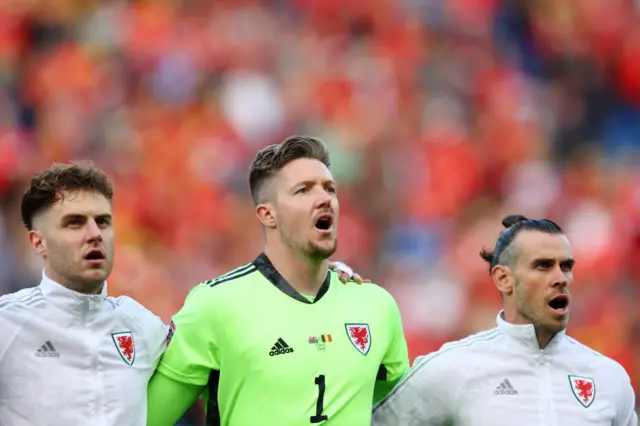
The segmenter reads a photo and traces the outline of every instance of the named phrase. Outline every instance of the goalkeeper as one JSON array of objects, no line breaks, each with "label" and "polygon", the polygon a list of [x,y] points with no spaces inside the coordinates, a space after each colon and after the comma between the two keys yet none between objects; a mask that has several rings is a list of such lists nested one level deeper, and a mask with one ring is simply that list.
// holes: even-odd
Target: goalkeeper
[{"label": "goalkeeper", "polygon": [[511,216],[502,221],[506,228],[499,237],[493,252],[483,252],[482,256],[490,265],[490,274],[503,299],[504,309],[497,315],[497,328],[445,345],[437,352],[417,359],[410,372],[389,396],[375,407],[372,425],[379,426],[440,425],[455,419],[455,425],[527,426],[550,425],[577,426],[592,425],[637,426],[634,393],[628,375],[621,365],[581,344],[565,334],[570,311],[574,261],[570,243],[559,226],[548,220],[532,220],[519,216]]},{"label": "goalkeeper", "polygon": [[172,425],[202,393],[205,397],[207,425],[250,426],[296,426],[308,424],[363,426],[370,424],[373,403],[386,395],[408,370],[408,357],[398,309],[394,299],[382,288],[372,284],[340,284],[335,273],[329,271],[327,260],[336,250],[339,206],[327,151],[323,143],[315,138],[293,136],[281,144],[268,147],[258,153],[251,167],[249,181],[257,215],[265,235],[264,252],[253,261],[213,280],[201,283],[189,294],[181,311],[174,317],[175,333],[149,385],[148,424],[152,426]]}]

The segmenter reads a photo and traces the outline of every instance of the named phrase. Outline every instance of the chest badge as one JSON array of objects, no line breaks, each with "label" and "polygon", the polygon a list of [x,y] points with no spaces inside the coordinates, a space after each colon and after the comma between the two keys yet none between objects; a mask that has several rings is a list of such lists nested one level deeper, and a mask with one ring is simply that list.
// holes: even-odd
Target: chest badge
[{"label": "chest badge", "polygon": [[135,345],[131,331],[127,331],[123,332],[113,333],[111,335],[115,346],[124,362],[129,365],[133,365],[135,358],[136,353],[135,349]]},{"label": "chest badge", "polygon": [[371,345],[371,337],[369,328],[368,324],[345,324],[347,335],[353,345],[361,354],[366,356],[370,349]]},{"label": "chest badge", "polygon": [[596,395],[596,391],[595,382],[593,379],[574,375],[570,375],[568,376],[572,391],[577,400],[586,408],[590,406],[593,402]]}]

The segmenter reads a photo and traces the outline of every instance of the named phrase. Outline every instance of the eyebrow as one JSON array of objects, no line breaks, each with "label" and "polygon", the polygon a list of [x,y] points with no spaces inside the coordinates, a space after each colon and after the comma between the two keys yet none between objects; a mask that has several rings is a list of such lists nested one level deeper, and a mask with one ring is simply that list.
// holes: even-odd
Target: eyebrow
[{"label": "eyebrow", "polygon": [[[544,263],[555,263],[557,259],[553,258],[548,258],[542,257],[544,258],[538,258],[534,259],[531,263],[534,265]],[[571,258],[567,258],[560,261],[560,265],[562,265],[572,267],[576,264],[575,259]]]},{"label": "eyebrow", "polygon": [[[71,213],[64,215],[61,220],[63,221],[71,219],[76,219],[85,218],[89,215],[86,214],[78,213]],[[104,214],[99,214],[95,216],[98,219],[112,219],[112,214],[108,213],[102,213]]]},{"label": "eyebrow", "polygon": [[[316,179],[308,179],[310,180],[306,180],[298,182],[291,186],[294,188],[301,186],[310,186],[316,184],[318,180]],[[322,182],[323,185],[332,185],[336,186],[336,182],[334,180],[330,179],[323,179]]]}]

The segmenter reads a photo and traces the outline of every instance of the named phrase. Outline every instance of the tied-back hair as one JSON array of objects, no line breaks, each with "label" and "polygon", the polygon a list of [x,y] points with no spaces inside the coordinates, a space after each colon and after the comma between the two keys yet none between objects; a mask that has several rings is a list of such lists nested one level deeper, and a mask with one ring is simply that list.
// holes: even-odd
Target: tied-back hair
[{"label": "tied-back hair", "polygon": [[489,265],[489,274],[495,266],[507,264],[509,260],[508,255],[509,249],[517,235],[523,231],[536,231],[551,234],[563,234],[564,232],[559,225],[552,221],[547,219],[530,219],[522,215],[510,215],[503,218],[502,223],[506,229],[502,231],[496,242],[494,250],[481,249],[480,255]]}]

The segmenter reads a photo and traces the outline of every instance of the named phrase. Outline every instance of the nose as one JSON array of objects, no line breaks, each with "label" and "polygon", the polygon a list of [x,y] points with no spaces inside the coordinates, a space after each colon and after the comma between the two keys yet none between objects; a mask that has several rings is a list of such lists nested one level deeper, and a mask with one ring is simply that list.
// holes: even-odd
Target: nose
[{"label": "nose", "polygon": [[570,280],[569,275],[558,266],[554,269],[554,274],[552,278],[552,287],[566,287],[569,283]]},{"label": "nose", "polygon": [[317,192],[318,196],[316,197],[315,204],[316,209],[322,209],[331,208],[334,197],[325,190],[323,188],[319,188]]},{"label": "nose", "polygon": [[90,242],[101,242],[103,237],[102,235],[102,231],[98,225],[95,220],[89,220],[87,223],[87,240]]}]

